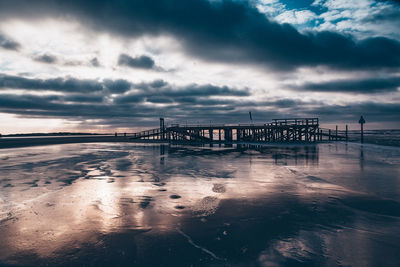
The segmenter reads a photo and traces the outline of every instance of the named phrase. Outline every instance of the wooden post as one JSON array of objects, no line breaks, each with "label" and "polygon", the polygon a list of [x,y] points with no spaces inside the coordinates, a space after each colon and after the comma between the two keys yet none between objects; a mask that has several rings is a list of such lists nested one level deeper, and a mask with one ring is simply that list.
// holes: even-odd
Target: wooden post
[{"label": "wooden post", "polygon": [[348,140],[348,125],[346,125],[346,129],[345,133],[346,143]]},{"label": "wooden post", "polygon": [[286,137],[287,141],[290,141],[290,135],[289,128],[286,128]]},{"label": "wooden post", "polygon": [[164,134],[165,128],[164,118],[160,118],[160,129],[161,139],[164,140],[165,138]]},{"label": "wooden post", "polygon": [[335,139],[337,142],[338,138],[338,127],[336,124],[336,135]]},{"label": "wooden post", "polygon": [[329,141],[331,141],[331,129],[329,129]]},{"label": "wooden post", "polygon": [[306,123],[305,134],[305,141],[309,141],[308,125],[308,119],[306,119]]},{"label": "wooden post", "polygon": [[318,140],[318,136],[317,138],[318,135],[317,132],[318,132],[318,128],[316,129],[315,127],[314,129],[314,133],[313,136],[314,134],[313,138],[314,142]]}]

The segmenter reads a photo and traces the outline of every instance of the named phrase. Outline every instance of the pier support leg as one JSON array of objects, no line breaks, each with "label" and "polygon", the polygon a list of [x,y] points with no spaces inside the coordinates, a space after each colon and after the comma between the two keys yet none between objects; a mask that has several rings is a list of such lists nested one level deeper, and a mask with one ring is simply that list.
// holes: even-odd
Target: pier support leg
[{"label": "pier support leg", "polygon": [[336,135],[335,140],[338,141],[338,127],[336,124]]},{"label": "pier support leg", "polygon": [[230,129],[225,129],[224,132],[224,137],[225,141],[227,141],[231,142],[232,140],[232,130]]}]

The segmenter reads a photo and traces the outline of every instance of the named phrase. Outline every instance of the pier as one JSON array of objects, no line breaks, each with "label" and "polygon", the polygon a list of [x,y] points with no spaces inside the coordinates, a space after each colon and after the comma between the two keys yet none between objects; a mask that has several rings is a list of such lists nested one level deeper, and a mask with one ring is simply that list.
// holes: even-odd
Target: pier
[{"label": "pier", "polygon": [[335,131],[328,129],[319,128],[319,118],[305,118],[273,119],[270,123],[260,124],[220,124],[198,125],[187,125],[173,124],[165,126],[163,118],[160,118],[160,127],[158,128],[147,130],[132,134],[129,138],[132,140],[157,140],[170,142],[203,143],[230,143],[253,142],[313,142],[325,140],[347,140],[347,133],[339,132],[336,127]]},{"label": "pier", "polygon": [[117,142],[168,143],[185,144],[233,144],[256,143],[260,144],[265,143],[306,143],[322,141],[342,141],[355,140],[353,135],[349,137],[348,127],[345,131],[339,131],[337,126],[334,130],[320,127],[318,118],[275,119],[268,123],[262,124],[216,124],[200,125],[178,124],[165,125],[163,117],[160,120],[160,127],[139,132],[133,133],[118,133],[101,135],[81,136],[58,136],[28,137],[10,137],[0,138],[0,149],[30,146],[59,144],[76,143]]}]

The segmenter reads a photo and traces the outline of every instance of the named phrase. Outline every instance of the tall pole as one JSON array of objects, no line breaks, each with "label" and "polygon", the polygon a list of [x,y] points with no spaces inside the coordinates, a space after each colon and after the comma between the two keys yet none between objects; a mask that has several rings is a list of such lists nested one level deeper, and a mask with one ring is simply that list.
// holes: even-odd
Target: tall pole
[{"label": "tall pole", "polygon": [[363,117],[362,115],[359,120],[359,122],[361,125],[361,143],[365,142],[364,141],[363,132],[363,126],[365,123],[366,122],[364,118]]},{"label": "tall pole", "polygon": [[165,129],[164,118],[160,118],[160,134],[161,140],[164,140],[165,139],[164,134]]},{"label": "tall pole", "polygon": [[253,120],[251,111],[249,111],[249,115],[251,123],[252,124],[253,124]]}]

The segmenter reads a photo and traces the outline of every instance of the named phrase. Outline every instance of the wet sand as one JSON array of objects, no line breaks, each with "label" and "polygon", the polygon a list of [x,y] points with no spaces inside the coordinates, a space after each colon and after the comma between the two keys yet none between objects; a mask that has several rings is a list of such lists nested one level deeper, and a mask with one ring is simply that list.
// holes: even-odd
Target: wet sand
[{"label": "wet sand", "polygon": [[90,143],[113,142],[128,142],[133,141],[128,138],[123,136],[71,136],[56,136],[48,137],[40,136],[38,137],[8,137],[0,138],[0,149],[5,148],[14,148],[35,146],[50,145],[62,144],[77,143]]},{"label": "wet sand", "polygon": [[0,150],[0,265],[35,266],[41,265],[130,266],[374,266],[400,266],[400,149],[380,146],[336,143],[328,144],[256,147],[251,149],[234,147],[195,147],[152,145],[121,143],[94,143],[90,144],[68,144],[6,149]]}]

